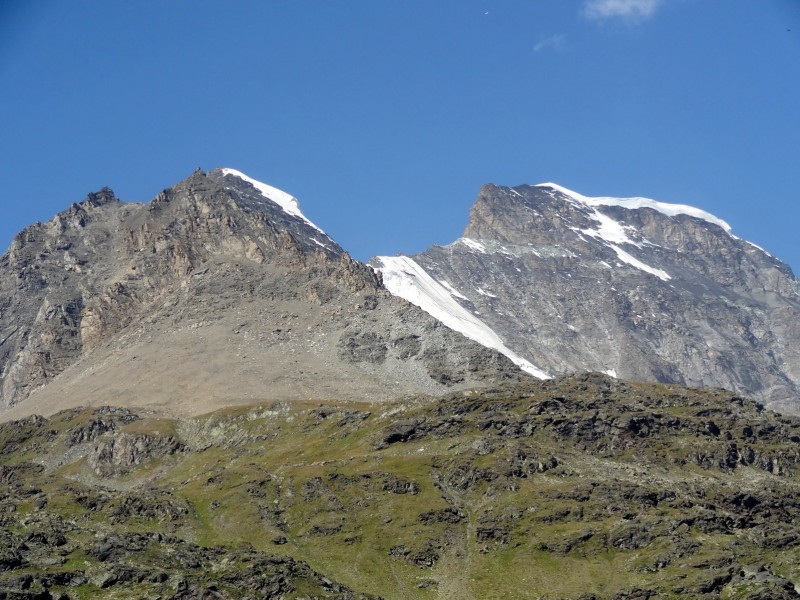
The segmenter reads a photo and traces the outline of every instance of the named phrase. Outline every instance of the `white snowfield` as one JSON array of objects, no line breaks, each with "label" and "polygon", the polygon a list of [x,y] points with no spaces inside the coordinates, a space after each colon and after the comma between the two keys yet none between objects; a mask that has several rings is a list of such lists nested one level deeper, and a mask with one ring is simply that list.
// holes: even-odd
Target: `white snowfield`
[{"label": "white snowfield", "polygon": [[608,246],[614,250],[619,260],[628,264],[636,268],[649,273],[664,281],[670,280],[671,276],[666,272],[646,264],[626,252],[614,244],[608,244]]},{"label": "white snowfield", "polygon": [[231,175],[243,180],[254,186],[266,199],[270,200],[282,208],[286,213],[301,219],[315,229],[324,234],[324,231],[306,217],[299,208],[299,204],[296,198],[281,190],[251,178],[237,170],[229,168],[220,169],[224,175]]},{"label": "white snowfield", "polygon": [[549,379],[550,375],[535,366],[506,347],[500,337],[486,324],[459,304],[453,296],[465,298],[448,283],[446,287],[432,278],[421,266],[409,257],[401,256],[394,257],[382,256],[376,258],[380,265],[377,269],[382,273],[384,284],[393,295],[398,296],[416,305],[447,326],[468,338],[505,355],[524,371],[539,379]]},{"label": "white snowfield", "polygon": [[674,216],[682,214],[698,218],[719,226],[731,234],[731,228],[728,223],[712,214],[700,209],[687,205],[666,203],[650,199],[637,197],[631,198],[588,197],[551,182],[536,184],[534,187],[549,187],[585,204],[592,206],[618,206],[629,209],[650,208],[669,216]]},{"label": "white snowfield", "polygon": [[471,249],[480,253],[486,253],[486,247],[481,243],[475,240],[465,237],[461,237],[458,241],[469,247]]},{"label": "white snowfield", "polygon": [[619,206],[631,209],[648,207],[668,215],[687,214],[717,224],[730,234],[730,227],[723,221],[704,211],[689,206],[668,204],[642,198],[633,198],[623,199],[603,197],[593,198],[584,196],[553,183],[544,183],[533,187],[550,188],[587,207],[591,212],[591,217],[599,224],[595,229],[583,229],[571,228],[577,233],[598,239],[614,251],[620,261],[657,277],[666,282],[672,278],[666,271],[648,265],[621,248],[618,244],[627,244],[640,248],[645,244],[652,245],[648,240],[641,238],[637,241],[628,234],[636,232],[633,227],[627,226],[596,210],[595,206]]}]

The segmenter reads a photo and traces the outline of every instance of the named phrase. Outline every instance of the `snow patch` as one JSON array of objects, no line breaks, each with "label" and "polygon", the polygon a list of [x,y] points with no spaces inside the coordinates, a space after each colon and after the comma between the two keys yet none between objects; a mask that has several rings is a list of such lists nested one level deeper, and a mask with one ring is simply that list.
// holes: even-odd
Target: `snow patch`
[{"label": "snow patch", "polygon": [[487,253],[486,247],[481,243],[475,240],[469,239],[471,238],[459,238],[460,242],[472,249],[485,254]]},{"label": "snow patch", "polygon": [[614,250],[621,261],[641,270],[654,275],[663,281],[667,281],[671,279],[671,276],[663,270],[652,267],[640,261],[614,244],[608,244],[608,246]]},{"label": "snow patch", "polygon": [[[636,231],[633,227],[627,226],[598,211],[591,204],[586,207],[592,212],[588,216],[598,222],[599,226],[595,229],[579,229],[575,227],[569,228],[582,236],[587,236],[599,240],[606,246],[614,250],[619,260],[636,268],[654,275],[664,281],[669,281],[671,277],[667,272],[650,266],[620,248],[618,244],[625,244],[640,248],[645,244],[653,246],[650,242],[643,238],[638,241],[629,236],[627,230]],[[575,194],[554,184],[541,184],[537,187],[549,186],[564,194]],[[571,199],[582,203],[586,200],[598,200],[581,197]],[[600,261],[602,265],[609,266],[606,262]]]},{"label": "snow patch", "polygon": [[557,184],[549,182],[535,185],[534,187],[548,187],[587,205],[592,206],[618,206],[629,209],[650,208],[669,216],[674,216],[682,214],[697,218],[717,225],[730,234],[732,229],[727,222],[706,211],[687,205],[666,203],[650,199],[637,197],[629,198],[595,197],[584,196]]},{"label": "snow patch", "polygon": [[519,258],[521,257],[517,254],[509,250],[505,246],[501,246],[499,250],[498,251],[499,253],[504,255],[508,258],[514,257],[515,258]]},{"label": "snow patch", "polygon": [[528,243],[528,252],[529,252],[535,255],[536,257],[541,258],[542,254],[534,248],[532,243]]},{"label": "snow patch", "polygon": [[617,378],[617,374],[615,369],[611,368],[613,369],[609,369],[602,371],[605,374],[609,375],[610,377]]},{"label": "snow patch", "polygon": [[488,297],[493,298],[497,298],[497,296],[491,293],[486,291],[479,287],[476,290],[479,294]]},{"label": "snow patch", "polygon": [[260,192],[262,196],[278,205],[287,213],[304,221],[312,227],[324,234],[324,231],[312,222],[300,211],[297,199],[286,192],[253,179],[238,170],[228,168],[221,169],[223,175],[232,175],[250,184]]},{"label": "snow patch", "polygon": [[505,355],[524,371],[540,379],[551,378],[548,374],[507,348],[499,336],[486,324],[464,308],[454,299],[451,291],[431,277],[422,267],[411,258],[403,256],[391,257],[377,257],[378,270],[382,273],[384,284],[391,293],[416,305],[447,326],[461,333],[468,338]]},{"label": "snow patch", "polygon": [[592,218],[599,222],[599,227],[596,229],[589,229],[579,230],[575,228],[572,229],[588,236],[598,238],[604,241],[615,244],[630,244],[641,248],[641,243],[634,240],[626,233],[626,230],[635,230],[632,227],[623,225],[611,218],[596,210],[592,209]]}]

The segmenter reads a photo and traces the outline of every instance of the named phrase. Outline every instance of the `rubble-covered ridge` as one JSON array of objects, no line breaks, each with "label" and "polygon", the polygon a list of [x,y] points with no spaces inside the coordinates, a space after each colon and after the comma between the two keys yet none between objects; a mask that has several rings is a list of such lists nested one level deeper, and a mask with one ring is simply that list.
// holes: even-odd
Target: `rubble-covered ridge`
[{"label": "rubble-covered ridge", "polygon": [[[231,169],[199,170],[145,204],[123,203],[106,187],[43,223],[37,223],[20,232],[0,261],[0,412],[15,418],[36,412],[47,414],[82,403],[157,406],[177,414],[201,413],[226,405],[266,399],[329,397],[362,399],[389,396],[384,381],[398,382],[395,392],[430,393],[478,383],[487,377],[517,377],[517,369],[502,356],[456,334],[426,314],[387,293],[377,273],[351,257],[302,213],[294,197]],[[375,348],[377,360],[360,360]]]},{"label": "rubble-covered ridge", "polygon": [[595,373],[543,381],[529,380],[455,392],[439,398],[418,396],[382,403],[275,402],[236,408],[196,417],[167,420],[121,408],[75,409],[0,425],[0,594],[12,598],[405,598],[541,598],[615,600],[635,598],[782,599],[799,598],[800,421],[723,390],[628,382]]},{"label": "rubble-covered ridge", "polygon": [[[800,285],[789,267],[758,247],[733,235],[724,220],[694,207],[639,198],[586,197],[555,184],[510,187],[487,185],[481,189],[462,237],[447,246],[434,246],[416,256],[373,259],[372,264],[381,271],[391,291],[435,314],[465,311],[481,324],[483,340],[501,340],[493,346],[549,375],[598,370],[630,379],[722,387],[756,399],[779,411],[800,413]],[[468,320],[460,319],[465,336],[476,328]],[[439,301],[428,291],[433,287],[450,302]]]}]

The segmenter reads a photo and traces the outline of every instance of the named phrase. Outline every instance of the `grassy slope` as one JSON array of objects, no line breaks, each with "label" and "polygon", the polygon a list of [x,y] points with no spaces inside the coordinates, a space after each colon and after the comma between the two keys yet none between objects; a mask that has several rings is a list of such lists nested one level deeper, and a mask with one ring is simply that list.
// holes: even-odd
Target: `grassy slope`
[{"label": "grassy slope", "polygon": [[[598,375],[452,395],[442,400],[418,399],[377,406],[300,404],[241,408],[181,422],[141,420],[117,424],[114,430],[151,438],[175,437],[184,448],[126,469],[112,466],[99,475],[85,456],[99,439],[70,447],[70,434],[96,416],[90,411],[62,413],[47,421],[0,426],[0,463],[17,474],[0,486],[3,503],[16,509],[4,524],[9,535],[24,536],[54,519],[69,522],[60,550],[43,548],[36,559],[1,576],[80,569],[92,576],[82,586],[58,586],[73,597],[138,597],[175,591],[179,566],[164,567],[166,580],[99,588],[106,565],[85,551],[110,532],[161,533],[202,548],[223,548],[235,558],[250,552],[291,557],[351,589],[390,598],[611,598],[627,590],[649,590],[660,597],[792,597],[785,580],[800,581],[800,535],[795,525],[800,509],[800,489],[796,475],[800,422],[762,411],[726,392],[617,382]],[[157,544],[123,554],[122,562],[152,567],[165,561]],[[317,581],[298,577],[291,597],[324,594]],[[216,556],[203,582],[213,585],[216,573],[235,568]],[[233,585],[220,588],[230,598],[246,592]],[[47,553],[63,555],[63,564],[46,565]]]}]

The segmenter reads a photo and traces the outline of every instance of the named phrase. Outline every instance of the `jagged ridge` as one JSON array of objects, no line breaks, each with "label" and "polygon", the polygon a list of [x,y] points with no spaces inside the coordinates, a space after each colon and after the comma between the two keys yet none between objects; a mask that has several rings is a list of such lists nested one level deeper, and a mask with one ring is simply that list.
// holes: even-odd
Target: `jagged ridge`
[{"label": "jagged ridge", "polygon": [[[107,188],[44,223],[35,224],[17,235],[0,265],[0,407],[25,403],[5,418],[36,412],[45,414],[83,402],[154,406],[179,413],[203,412],[222,405],[263,399],[335,398],[380,399],[403,393],[443,391],[450,386],[468,385],[489,376],[516,377],[516,368],[504,358],[454,333],[423,313],[388,294],[374,270],[350,258],[342,248],[302,214],[293,197],[227,168],[208,172],[199,171],[144,205],[123,203]],[[396,382],[391,392],[384,382]]]}]

